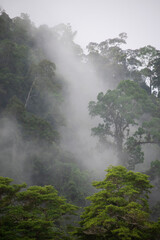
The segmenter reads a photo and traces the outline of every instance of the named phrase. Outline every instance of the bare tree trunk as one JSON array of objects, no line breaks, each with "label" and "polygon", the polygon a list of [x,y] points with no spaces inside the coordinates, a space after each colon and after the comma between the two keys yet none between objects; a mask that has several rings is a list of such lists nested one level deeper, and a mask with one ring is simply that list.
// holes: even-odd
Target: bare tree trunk
[{"label": "bare tree trunk", "polygon": [[33,81],[28,93],[25,104],[25,108],[26,108],[31,95],[32,90],[34,85],[37,80],[37,78],[35,78],[34,81]]},{"label": "bare tree trunk", "polygon": [[152,93],[152,75],[150,78],[150,96]]}]

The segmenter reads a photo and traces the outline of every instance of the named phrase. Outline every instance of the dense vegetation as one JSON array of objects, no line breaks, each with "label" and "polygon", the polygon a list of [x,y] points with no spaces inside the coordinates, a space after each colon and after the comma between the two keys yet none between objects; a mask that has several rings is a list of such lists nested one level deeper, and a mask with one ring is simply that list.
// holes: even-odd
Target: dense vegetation
[{"label": "dense vegetation", "polygon": [[120,166],[116,167],[111,167],[107,169],[107,173],[106,178],[102,181],[92,183],[98,189],[103,189],[88,198],[91,202],[90,206],[86,207],[81,217],[80,228],[78,228],[76,234],[82,239],[115,239],[119,240],[124,239],[128,240],[135,239],[158,239],[159,235],[159,223],[155,224],[149,220],[149,216],[148,195],[149,191],[152,186],[149,182],[147,175],[137,172],[128,171],[125,167]]},{"label": "dense vegetation", "polygon": [[32,186],[23,191],[22,192],[22,188],[26,188],[26,184],[9,184],[13,181],[9,178],[0,177],[0,182],[1,195],[0,206],[1,207],[0,212],[1,216],[0,221],[0,235],[1,239],[60,239],[67,239],[67,233],[62,227],[64,219],[62,216],[73,214],[76,209],[76,207],[70,204],[66,203],[65,199],[59,197],[56,191],[53,186]]},{"label": "dense vegetation", "polygon": [[[160,147],[160,51],[151,46],[147,46],[136,50],[123,50],[120,45],[126,43],[127,35],[123,32],[116,38],[106,40],[100,43],[88,43],[88,54],[84,54],[82,50],[74,41],[75,32],[73,32],[70,25],[61,24],[50,29],[46,25],[36,28],[25,13],[12,19],[2,10],[0,17],[0,167],[0,230],[0,238],[5,240],[18,239],[34,240],[43,239],[123,239],[127,240],[146,239],[158,240],[160,236],[160,225],[158,221],[160,214],[160,194],[158,194],[160,181],[160,159],[150,159],[151,167],[142,173],[133,171],[141,164],[146,163],[145,146],[150,149],[154,146],[159,154]],[[100,177],[88,170],[74,154],[63,149],[61,145],[61,127],[66,125],[66,121],[62,106],[69,85],[59,72],[64,70],[58,65],[63,51],[67,53],[66,57],[75,59],[80,66],[89,68],[92,64],[99,79],[106,86],[107,92],[98,94],[97,101],[89,101],[89,114],[93,117],[98,117],[99,124],[92,129],[92,135],[98,136],[101,149],[111,149],[117,154],[118,162],[121,166],[108,168],[106,178],[101,181],[94,182],[93,186],[102,190],[97,192],[91,185],[92,180]],[[73,230],[67,228],[68,223],[75,227],[74,219],[79,217],[81,210],[78,210],[78,217],[72,216],[78,208],[75,206],[84,207],[79,226]],[[155,187],[149,195],[152,183]],[[49,50],[52,45],[52,55]],[[28,184],[20,184],[24,181]],[[156,202],[154,199],[156,191]]]},{"label": "dense vegetation", "polygon": [[78,166],[74,158],[71,153],[65,152],[60,147],[60,140],[59,127],[64,124],[64,119],[60,107],[63,100],[63,81],[56,73],[56,67],[54,63],[47,59],[45,52],[45,44],[43,38],[43,33],[47,38],[45,30],[35,28],[31,22],[27,15],[23,14],[19,17],[12,19],[3,11],[0,18],[1,29],[0,42],[0,81],[1,103],[0,109],[1,115],[0,121],[2,141],[0,143],[1,147],[0,168],[0,175],[7,176],[13,178],[16,182],[20,182],[24,181],[32,185],[38,185],[53,184],[58,191],[72,202],[81,205],[85,205],[85,197],[91,189],[90,185],[89,174]]}]

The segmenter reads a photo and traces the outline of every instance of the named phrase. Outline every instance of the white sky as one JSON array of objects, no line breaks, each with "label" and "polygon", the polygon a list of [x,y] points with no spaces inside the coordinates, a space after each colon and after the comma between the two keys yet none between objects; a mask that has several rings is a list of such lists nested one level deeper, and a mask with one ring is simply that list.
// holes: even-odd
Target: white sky
[{"label": "white sky", "polygon": [[84,48],[90,41],[100,42],[110,38],[117,37],[119,33],[124,32],[128,34],[127,46],[125,47],[134,49],[148,45],[152,45],[159,49],[160,49],[160,0],[0,0],[0,5],[9,15],[12,18],[16,16],[20,16],[20,13],[27,13],[32,21],[38,26],[42,24],[46,24],[51,27],[61,23],[71,23],[72,29],[78,31],[75,41]]}]

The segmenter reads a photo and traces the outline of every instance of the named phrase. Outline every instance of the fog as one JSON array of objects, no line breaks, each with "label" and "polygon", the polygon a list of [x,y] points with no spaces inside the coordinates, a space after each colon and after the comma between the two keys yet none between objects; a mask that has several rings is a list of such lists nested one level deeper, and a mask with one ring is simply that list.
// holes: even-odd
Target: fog
[{"label": "fog", "polygon": [[[95,193],[91,182],[104,179],[107,167],[121,165],[131,170],[148,174],[149,181],[155,186],[148,199],[151,208],[160,200],[159,184],[160,180],[159,165],[160,147],[159,142],[160,136],[154,131],[159,130],[160,115],[156,111],[159,107],[158,89],[156,96],[153,92],[156,85],[151,85],[152,76],[155,78],[157,72],[152,70],[155,66],[159,69],[155,60],[160,58],[160,51],[151,47],[148,55],[148,48],[132,50],[147,45],[152,45],[160,49],[159,37],[160,30],[154,27],[160,20],[159,8],[160,4],[159,0],[120,0],[96,0],[79,1],[69,0],[33,0],[0,0],[0,7],[4,8],[7,14],[1,11],[0,52],[2,56],[0,63],[0,91],[2,101],[0,105],[0,176],[12,178],[14,183],[26,182],[28,186],[36,185],[41,186],[51,185],[56,189],[59,195],[64,197],[69,202],[81,207],[89,206],[86,197]],[[124,178],[127,184],[131,180],[130,188],[134,187],[132,183],[138,181],[145,185],[139,173],[135,175],[135,179],[130,171],[130,177]],[[29,17],[23,13],[20,18],[11,19],[7,15],[13,18],[22,12],[27,13]],[[159,212],[151,214],[153,219],[158,218]],[[148,59],[148,65],[144,60]]]},{"label": "fog", "polygon": [[[121,32],[126,32],[129,36],[127,47],[135,48],[149,44],[160,47],[158,40],[159,30],[154,27],[160,17],[158,9],[160,5],[159,1],[154,0],[131,1],[129,4],[127,0],[117,1],[82,1],[37,1],[28,1],[18,0],[6,1],[1,0],[0,4],[12,18],[23,12],[28,14],[33,22],[38,26],[42,24],[48,24],[51,28],[62,22],[71,24],[73,31],[78,31],[74,39],[74,43],[79,43],[83,50],[87,44],[92,41],[100,42],[109,38],[115,37]],[[60,127],[59,131],[61,136],[61,148],[72,153],[73,153],[76,160],[89,169],[101,172],[110,164],[117,165],[117,159],[116,152],[111,149],[107,148],[102,152],[98,147],[98,138],[91,136],[91,128],[97,125],[100,119],[93,119],[89,116],[88,107],[89,101],[96,100],[96,97],[99,92],[106,92],[110,87],[110,82],[104,84],[101,78],[97,73],[94,65],[85,64],[85,56],[78,56],[75,53],[75,45],[69,45],[67,41],[65,44],[56,42],[53,37],[44,36],[43,46],[45,50],[47,57],[56,64],[56,75],[63,79],[65,86],[63,90],[63,102],[61,108],[65,121],[64,126]],[[20,129],[16,130],[17,128],[16,122],[11,123],[8,119],[5,127],[1,129],[1,134],[5,140],[13,137],[14,128],[17,134],[17,139],[23,145],[17,157],[16,142],[10,150],[14,164],[10,166],[12,168],[19,164],[19,170],[24,167],[22,163],[25,163],[30,146],[26,146],[22,143]],[[49,98],[49,93],[46,97],[51,109],[54,109],[54,102]],[[40,151],[34,146],[31,151],[34,156],[34,151]],[[3,129],[12,129],[12,131],[4,132]],[[150,166],[146,164],[146,169]],[[14,161],[18,161],[16,165]],[[37,35],[37,42],[39,41]],[[18,162],[22,159],[21,163]]]},{"label": "fog", "polygon": [[40,152],[40,149],[36,147],[36,146],[32,141],[28,142],[24,142],[22,135],[22,131],[19,126],[17,122],[14,118],[11,118],[6,116],[6,117],[1,118],[0,125],[0,138],[1,136],[0,145],[1,152],[0,157],[0,174],[3,176],[7,176],[15,180],[15,182],[27,182],[27,184],[31,184],[32,182],[32,171],[33,169],[32,162],[29,163],[28,159],[32,156],[32,157],[37,155],[37,151]]},{"label": "fog", "polygon": [[[107,91],[108,88],[106,83],[104,84],[97,74],[93,65],[86,64],[83,59],[83,55],[79,58],[75,53],[75,46],[68,43],[64,44],[58,43],[55,44],[54,40],[51,38],[47,43],[45,49],[49,57],[56,65],[56,69],[57,75],[61,76],[64,80],[65,88],[63,91],[63,97],[64,97],[61,109],[65,119],[65,125],[59,129],[61,137],[61,147],[65,150],[70,152],[74,154],[75,159],[80,163],[89,170],[95,170],[100,176],[104,171],[108,165],[117,163],[117,158],[116,153],[109,149],[102,152],[98,147],[98,138],[91,136],[91,128],[96,126],[100,119],[92,119],[89,115],[88,107],[89,101],[96,100],[98,93],[103,91]],[[74,44],[74,38],[73,41]]]}]

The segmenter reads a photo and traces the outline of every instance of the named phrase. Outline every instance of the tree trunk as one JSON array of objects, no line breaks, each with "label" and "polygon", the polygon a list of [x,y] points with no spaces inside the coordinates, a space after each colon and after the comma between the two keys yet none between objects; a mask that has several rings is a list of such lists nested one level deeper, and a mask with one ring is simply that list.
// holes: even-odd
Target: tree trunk
[{"label": "tree trunk", "polygon": [[25,104],[25,108],[26,108],[31,95],[32,90],[34,85],[37,80],[37,78],[35,78],[34,81],[33,81],[28,93]]}]

